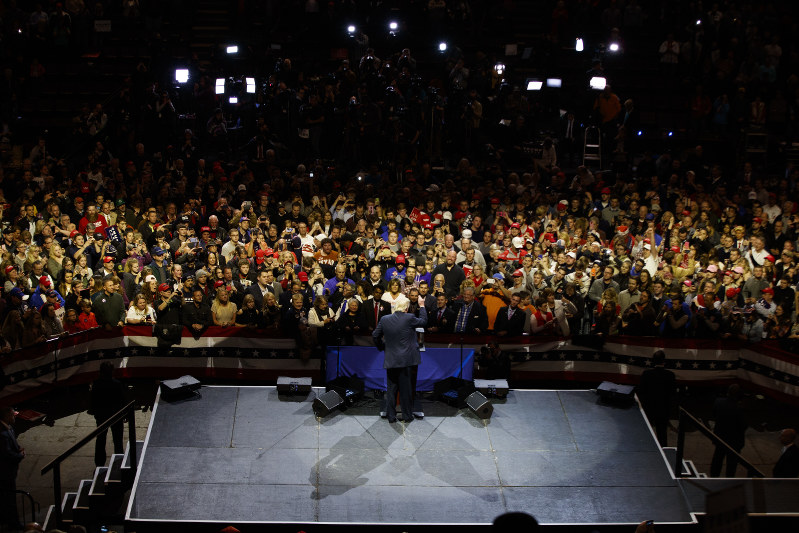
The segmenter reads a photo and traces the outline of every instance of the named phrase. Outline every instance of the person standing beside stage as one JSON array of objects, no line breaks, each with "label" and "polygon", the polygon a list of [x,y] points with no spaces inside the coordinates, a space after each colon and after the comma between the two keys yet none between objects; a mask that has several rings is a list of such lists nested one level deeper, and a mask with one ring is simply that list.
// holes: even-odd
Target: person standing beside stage
[{"label": "person standing beside stage", "polygon": [[[115,414],[124,406],[125,396],[125,389],[121,382],[113,378],[114,365],[108,361],[104,361],[100,367],[100,376],[92,385],[90,400],[91,404],[91,411],[94,416],[98,426]],[[95,466],[102,466],[106,465],[106,442],[107,430],[98,434],[95,445]],[[112,437],[115,455],[124,453],[123,438],[124,423],[120,421],[111,426]]]},{"label": "person standing beside stage", "polygon": [[409,302],[405,300],[397,303],[392,314],[382,317],[373,333],[374,343],[385,350],[384,367],[387,373],[386,412],[389,423],[397,422],[395,399],[399,389],[401,408],[404,422],[409,423],[413,418],[413,404],[415,393],[412,386],[412,373],[421,362],[421,357],[415,329],[419,327],[424,327],[427,323],[427,313],[424,307],[420,307],[418,318],[408,312]]},{"label": "person standing beside stage", "polygon": [[13,426],[17,413],[11,406],[0,407],[0,519],[12,530],[21,529],[16,504],[16,480],[19,464],[25,457],[25,450],[19,446]]},{"label": "person standing beside stage", "polygon": [[781,454],[773,469],[773,477],[778,478],[792,478],[799,477],[799,448],[795,445],[796,434],[796,430],[789,428],[781,430],[779,437],[780,442],[783,446]]},{"label": "person standing beside stage", "polygon": [[[741,386],[733,384],[728,387],[727,397],[716,400],[713,410],[713,416],[715,420],[714,433],[723,440],[739,454],[745,443],[745,433],[748,426],[740,400]],[[711,477],[720,477],[722,465],[726,457],[725,477],[735,477],[738,460],[737,456],[729,451],[724,447],[717,444],[712,458],[710,472]]]},{"label": "person standing beside stage", "polygon": [[666,356],[664,350],[657,350],[652,357],[652,363],[654,367],[643,372],[638,387],[638,394],[647,417],[655,430],[658,441],[662,447],[667,447],[667,432],[671,400],[675,387],[675,376],[673,372],[665,369]]}]

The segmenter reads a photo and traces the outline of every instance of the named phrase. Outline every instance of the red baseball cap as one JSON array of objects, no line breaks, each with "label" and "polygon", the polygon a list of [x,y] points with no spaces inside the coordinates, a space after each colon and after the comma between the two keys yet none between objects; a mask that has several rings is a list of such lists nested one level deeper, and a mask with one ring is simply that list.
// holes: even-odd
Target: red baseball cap
[{"label": "red baseball cap", "polygon": [[161,292],[169,291],[171,290],[171,286],[167,283],[162,283],[158,286],[158,290]]},{"label": "red baseball cap", "polygon": [[45,287],[50,287],[51,284],[48,276],[41,276],[39,279],[39,284],[40,284]]},{"label": "red baseball cap", "polygon": [[216,282],[215,280],[214,287],[215,289],[221,287],[225,285],[225,282],[221,280],[217,280]]},{"label": "red baseball cap", "polygon": [[9,266],[5,267],[5,273],[7,274],[14,270],[15,270],[16,267],[13,265],[7,265]]},{"label": "red baseball cap", "polygon": [[302,271],[298,273],[298,277],[301,282],[307,282],[308,280],[308,274],[304,271]]}]

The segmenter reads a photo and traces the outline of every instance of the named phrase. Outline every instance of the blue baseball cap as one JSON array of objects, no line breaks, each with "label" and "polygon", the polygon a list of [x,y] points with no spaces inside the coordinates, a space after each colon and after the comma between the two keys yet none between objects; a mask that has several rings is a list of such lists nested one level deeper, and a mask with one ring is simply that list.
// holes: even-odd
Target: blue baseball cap
[{"label": "blue baseball cap", "polygon": [[158,246],[154,246],[152,249],[151,254],[153,255],[157,255],[159,256],[164,254],[165,252],[163,249]]},{"label": "blue baseball cap", "polygon": [[16,287],[15,287],[8,293],[12,296],[15,296],[19,298],[23,298],[24,294],[24,293],[20,288]]}]

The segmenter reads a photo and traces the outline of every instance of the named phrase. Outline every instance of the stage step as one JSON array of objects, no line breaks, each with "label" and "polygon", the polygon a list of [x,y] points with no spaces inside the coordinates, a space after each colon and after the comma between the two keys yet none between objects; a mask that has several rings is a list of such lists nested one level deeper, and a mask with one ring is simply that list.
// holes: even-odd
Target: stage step
[{"label": "stage step", "polygon": [[75,501],[73,505],[73,509],[77,511],[82,510],[88,510],[90,506],[89,505],[89,495],[92,483],[92,480],[84,479],[80,483]]},{"label": "stage step", "polygon": [[111,486],[120,486],[122,482],[122,462],[124,458],[124,454],[113,454],[108,464],[108,470],[105,477],[104,482],[107,488],[111,488]]},{"label": "stage step", "polygon": [[83,479],[80,483],[75,500],[73,504],[73,523],[83,524],[88,522],[91,517],[90,502],[89,492],[93,481],[89,479]]},{"label": "stage step", "polygon": [[106,475],[108,471],[108,467],[97,467],[94,474],[91,487],[88,495],[92,498],[100,498],[105,496],[105,487],[104,480]]},{"label": "stage step", "polygon": [[48,531],[55,528],[55,524],[51,524],[51,520],[54,520],[55,512],[55,505],[48,506],[46,514],[43,523],[42,521],[42,526],[44,531]]},{"label": "stage step", "polygon": [[[130,443],[128,442],[125,449],[122,467],[127,469],[131,468],[130,457]],[[136,449],[137,465],[140,461],[141,455],[144,445],[144,441],[136,440]]]},{"label": "stage step", "polygon": [[[684,477],[696,477],[696,468],[690,460],[683,459],[682,463],[681,474]],[[677,455],[677,449],[673,447],[664,447],[663,451],[669,465],[673,470]]]},{"label": "stage step", "polygon": [[64,494],[62,505],[62,523],[65,525],[74,523],[74,509],[73,507],[77,498],[77,492],[68,492]]}]

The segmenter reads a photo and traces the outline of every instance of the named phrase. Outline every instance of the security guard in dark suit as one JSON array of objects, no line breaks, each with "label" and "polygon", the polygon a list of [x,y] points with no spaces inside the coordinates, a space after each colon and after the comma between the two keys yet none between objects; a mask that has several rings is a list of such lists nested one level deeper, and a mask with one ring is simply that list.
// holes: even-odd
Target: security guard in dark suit
[{"label": "security guard in dark suit", "polygon": [[11,406],[0,407],[0,519],[12,529],[22,529],[17,512],[16,499],[16,480],[19,464],[25,457],[25,450],[19,446],[12,424],[15,422],[16,412]]}]

